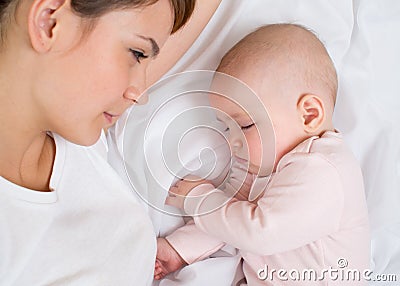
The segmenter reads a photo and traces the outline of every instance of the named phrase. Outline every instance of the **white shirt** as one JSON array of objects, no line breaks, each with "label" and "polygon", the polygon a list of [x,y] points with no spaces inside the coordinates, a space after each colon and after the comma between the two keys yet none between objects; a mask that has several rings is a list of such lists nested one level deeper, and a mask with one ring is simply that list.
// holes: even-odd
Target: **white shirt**
[{"label": "white shirt", "polygon": [[95,147],[83,147],[68,142],[54,134],[57,151],[50,186],[54,191],[45,193],[30,190],[14,184],[0,177],[0,285],[150,285],[153,274],[155,254],[155,237],[151,223],[142,207],[114,171],[101,156]]}]

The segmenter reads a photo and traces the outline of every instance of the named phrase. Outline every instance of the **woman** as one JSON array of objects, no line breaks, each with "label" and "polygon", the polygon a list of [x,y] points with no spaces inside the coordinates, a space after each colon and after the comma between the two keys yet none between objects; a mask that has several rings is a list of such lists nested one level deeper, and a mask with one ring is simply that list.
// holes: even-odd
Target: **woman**
[{"label": "woman", "polygon": [[0,56],[0,106],[2,123],[0,129],[0,285],[145,285],[151,283],[155,253],[155,238],[148,218],[116,174],[90,146],[97,141],[103,128],[118,118],[126,108],[135,103],[146,84],[146,70],[149,63],[158,53],[170,34],[180,29],[192,14],[195,0],[80,1],[70,0],[12,0],[0,2],[1,37]]}]

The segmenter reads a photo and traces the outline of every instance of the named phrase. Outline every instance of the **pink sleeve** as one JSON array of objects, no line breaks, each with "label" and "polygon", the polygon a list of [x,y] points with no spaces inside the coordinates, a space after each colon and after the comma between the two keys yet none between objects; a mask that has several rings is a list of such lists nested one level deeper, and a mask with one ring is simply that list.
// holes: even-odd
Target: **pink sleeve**
[{"label": "pink sleeve", "polygon": [[225,194],[229,194],[229,196],[233,196],[239,200],[248,200],[249,195],[252,183],[255,176],[247,172],[247,162],[242,159],[237,159],[235,158],[229,174],[229,177],[223,189]]},{"label": "pink sleeve", "polygon": [[[186,225],[178,229],[170,235],[166,237],[168,241],[186,262],[189,264],[202,260],[217,251],[225,245],[221,240],[212,237],[196,227],[193,221],[189,221]],[[246,163],[243,159],[242,161],[235,160],[230,171],[229,177],[225,185],[224,192],[229,193],[232,197],[234,194],[236,198],[243,200],[247,200],[253,177],[247,173]],[[203,187],[207,188],[207,184]],[[212,191],[214,188],[212,185]]]},{"label": "pink sleeve", "polygon": [[208,234],[198,229],[195,225],[193,221],[189,221],[186,225],[178,229],[170,235],[166,237],[167,240],[187,263],[190,264],[204,259],[220,249],[225,245],[221,240],[213,238]]},{"label": "pink sleeve", "polygon": [[185,212],[192,214],[200,214],[194,217],[195,224],[202,230],[242,250],[264,255],[268,255],[297,248],[334,232],[338,229],[343,207],[343,192],[339,175],[335,167],[319,155],[313,154],[307,154],[307,159],[293,160],[274,175],[265,193],[257,202],[239,201],[235,198],[229,199],[222,190],[214,189],[212,185],[201,185],[190,192],[191,197],[197,196],[197,200],[185,199]]}]

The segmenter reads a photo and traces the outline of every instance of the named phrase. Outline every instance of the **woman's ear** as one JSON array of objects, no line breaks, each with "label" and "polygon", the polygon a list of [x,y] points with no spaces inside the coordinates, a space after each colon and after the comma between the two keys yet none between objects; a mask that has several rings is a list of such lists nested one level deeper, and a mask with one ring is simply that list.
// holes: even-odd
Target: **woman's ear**
[{"label": "woman's ear", "polygon": [[306,94],[301,96],[298,102],[297,106],[297,110],[302,122],[303,126],[305,132],[309,133],[313,133],[318,130],[323,125],[325,118],[325,112],[324,105],[322,101],[318,96],[311,94]]},{"label": "woman's ear", "polygon": [[29,11],[28,28],[30,40],[33,48],[38,52],[42,53],[50,50],[53,44],[55,39],[55,35],[59,18],[64,6],[68,0],[34,0]]}]

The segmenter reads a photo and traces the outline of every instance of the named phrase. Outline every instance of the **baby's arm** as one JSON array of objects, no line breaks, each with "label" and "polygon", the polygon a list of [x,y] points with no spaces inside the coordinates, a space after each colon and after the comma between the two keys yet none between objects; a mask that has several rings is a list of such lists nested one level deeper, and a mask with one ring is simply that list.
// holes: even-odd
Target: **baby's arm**
[{"label": "baby's arm", "polygon": [[[192,219],[184,226],[176,230],[170,235],[165,238],[159,238],[157,242],[158,249],[154,275],[155,279],[160,279],[164,277],[168,274],[177,270],[188,264],[191,264],[197,261],[203,260],[223,247],[226,244],[218,239],[214,238],[197,228]],[[239,162],[235,161],[229,174],[229,177],[225,185],[225,191],[232,193],[236,193],[235,197],[240,200],[247,200],[252,183],[253,176],[246,171],[245,162]]]},{"label": "baby's arm", "polygon": [[[237,248],[262,255],[268,255],[297,248],[338,230],[343,207],[343,192],[338,171],[327,160],[317,155],[307,154],[307,160],[294,160],[283,166],[273,178],[268,189],[260,199],[255,203],[240,201],[235,198],[230,199],[220,190],[216,189],[210,184],[203,184],[193,189],[190,193],[190,199],[186,198],[184,202],[184,208],[187,213],[204,215],[194,216],[194,220],[197,226],[202,230]],[[183,187],[186,182],[178,182]],[[216,211],[210,212],[211,208]]]},{"label": "baby's arm", "polygon": [[192,219],[184,226],[178,229],[171,234],[166,237],[167,240],[182,257],[186,263],[191,264],[197,261],[202,260],[222,248],[225,244],[220,240],[213,237],[197,228]]},{"label": "baby's arm", "polygon": [[212,237],[200,230],[194,225],[193,221],[189,221],[186,225],[178,229],[170,235],[165,238],[159,238],[157,242],[157,255],[155,269],[155,279],[161,279],[166,275],[179,269],[188,264],[191,264],[197,261],[203,260],[223,247],[225,244],[221,241]]},{"label": "baby's arm", "polygon": [[[240,159],[234,159],[225,184],[222,189],[224,193],[239,200],[247,201],[248,200],[253,181],[255,176],[247,172],[247,161]],[[166,204],[176,207],[183,210],[183,203],[186,198],[187,194],[193,189],[198,186],[202,184],[212,184],[205,180],[195,176],[186,176],[185,179],[177,182],[176,185],[170,188],[170,196],[166,200]],[[216,187],[220,189],[220,186]],[[176,197],[175,194],[179,194]],[[192,214],[187,214],[190,216]]]},{"label": "baby's arm", "polygon": [[200,230],[195,226],[193,220],[190,220],[187,224],[173,232],[173,233],[165,238],[157,238],[157,254],[154,273],[154,278],[158,280],[163,278],[170,273],[180,269],[186,265],[194,263],[194,262],[203,260],[223,247],[226,243],[214,238]]}]

